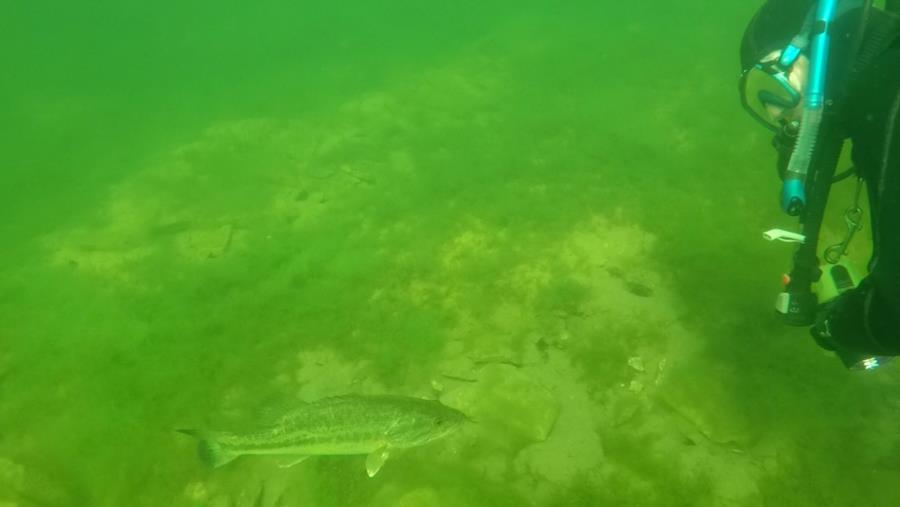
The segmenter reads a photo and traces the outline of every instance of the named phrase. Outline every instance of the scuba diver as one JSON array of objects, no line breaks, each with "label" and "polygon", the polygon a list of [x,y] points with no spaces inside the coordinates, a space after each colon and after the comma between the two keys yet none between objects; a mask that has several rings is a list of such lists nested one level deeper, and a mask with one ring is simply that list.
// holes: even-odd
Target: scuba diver
[{"label": "scuba diver", "polygon": [[[769,0],[755,13],[744,34],[740,50],[742,70],[739,86],[743,106],[750,115],[773,132],[779,173],[783,181],[780,206],[787,214],[798,217],[800,233],[773,229],[765,237],[798,243],[790,273],[783,278],[784,290],[776,300],[776,309],[787,324],[808,327],[818,345],[837,354],[847,368],[870,369],[900,353],[900,0]],[[844,213],[849,230],[844,242],[824,250],[825,264],[821,264],[817,253],[820,230],[831,184],[853,175],[867,190],[873,246],[867,274],[857,284],[841,259],[854,232],[859,229],[862,211],[856,202]],[[850,140],[852,167],[844,171],[836,170],[845,140]],[[826,277],[832,282],[837,296],[822,302],[816,289]]]}]

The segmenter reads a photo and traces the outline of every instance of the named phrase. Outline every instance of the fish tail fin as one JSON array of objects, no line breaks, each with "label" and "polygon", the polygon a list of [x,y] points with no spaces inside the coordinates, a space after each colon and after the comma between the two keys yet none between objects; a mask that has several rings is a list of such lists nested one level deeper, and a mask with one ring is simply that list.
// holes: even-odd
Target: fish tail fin
[{"label": "fish tail fin", "polygon": [[238,455],[225,451],[216,439],[214,434],[198,430],[186,429],[178,429],[175,431],[194,437],[198,441],[198,454],[202,461],[211,467],[216,468],[225,465],[238,457]]}]

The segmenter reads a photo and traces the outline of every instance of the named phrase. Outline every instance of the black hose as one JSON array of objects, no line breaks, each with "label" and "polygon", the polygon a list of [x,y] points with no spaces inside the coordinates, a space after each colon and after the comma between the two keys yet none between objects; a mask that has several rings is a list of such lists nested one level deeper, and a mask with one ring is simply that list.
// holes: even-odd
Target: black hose
[{"label": "black hose", "polygon": [[851,167],[840,173],[836,175],[832,178],[832,184],[837,183],[843,180],[856,173],[855,167],[851,166]]}]

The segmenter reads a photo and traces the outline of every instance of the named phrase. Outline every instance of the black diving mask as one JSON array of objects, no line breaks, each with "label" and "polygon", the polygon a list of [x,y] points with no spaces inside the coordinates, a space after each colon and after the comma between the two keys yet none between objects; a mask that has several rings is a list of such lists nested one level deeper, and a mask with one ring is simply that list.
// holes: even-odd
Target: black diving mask
[{"label": "black diving mask", "polygon": [[795,47],[789,45],[782,53],[781,57],[768,60],[758,63],[743,72],[739,82],[741,101],[744,108],[753,118],[770,130],[777,131],[783,126],[785,113],[797,107],[802,102],[802,95],[789,81],[788,76],[792,66],[800,54]]}]

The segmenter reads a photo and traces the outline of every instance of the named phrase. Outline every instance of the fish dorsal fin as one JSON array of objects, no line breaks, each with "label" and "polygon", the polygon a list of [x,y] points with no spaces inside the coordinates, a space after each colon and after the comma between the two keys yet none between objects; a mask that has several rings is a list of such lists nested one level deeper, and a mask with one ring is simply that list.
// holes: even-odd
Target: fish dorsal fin
[{"label": "fish dorsal fin", "polygon": [[382,467],[389,456],[389,450],[385,447],[380,447],[366,457],[366,470],[369,477],[374,477]]}]

